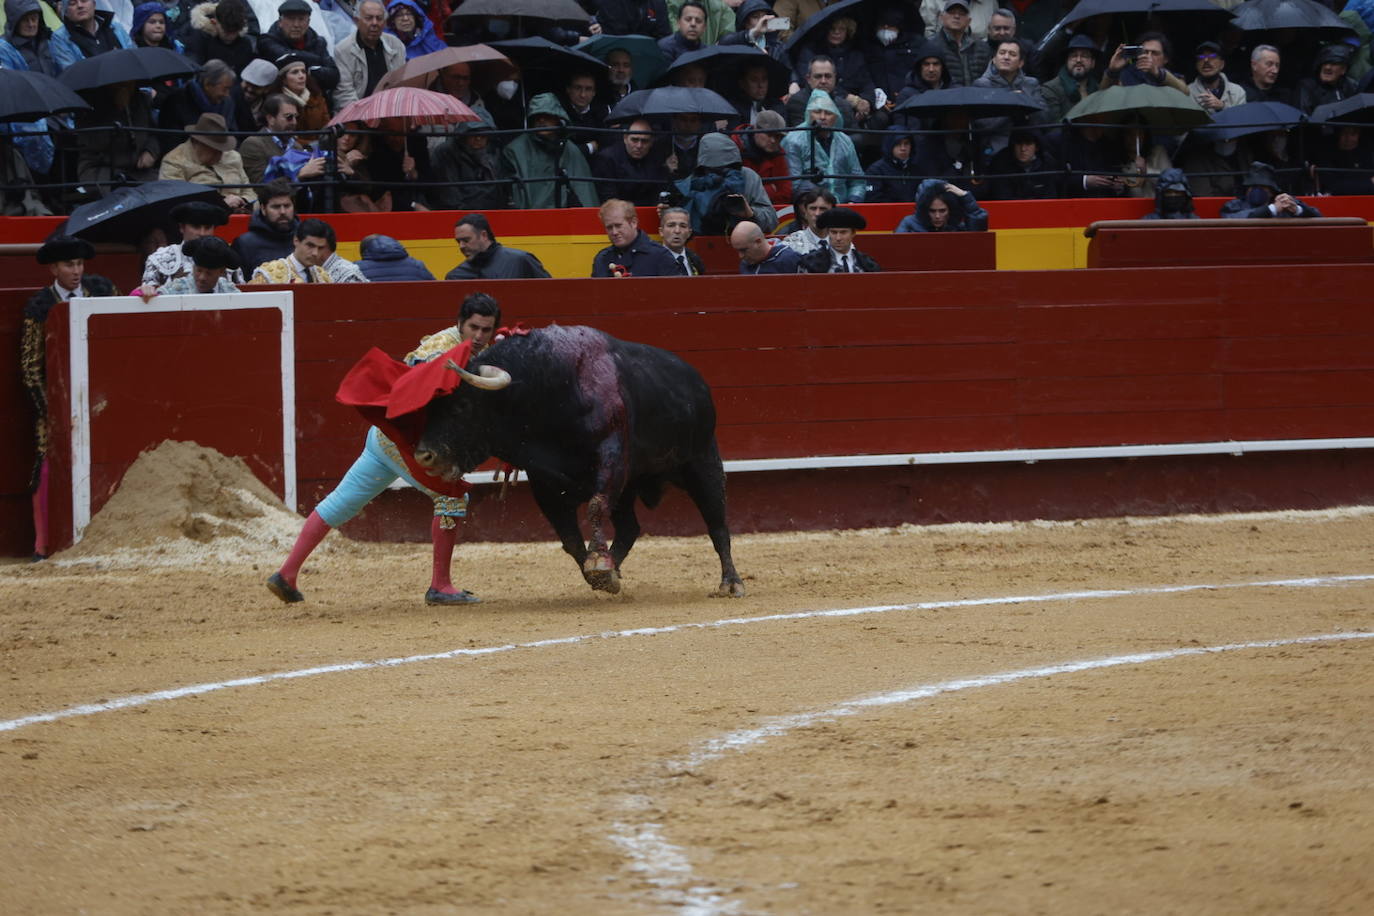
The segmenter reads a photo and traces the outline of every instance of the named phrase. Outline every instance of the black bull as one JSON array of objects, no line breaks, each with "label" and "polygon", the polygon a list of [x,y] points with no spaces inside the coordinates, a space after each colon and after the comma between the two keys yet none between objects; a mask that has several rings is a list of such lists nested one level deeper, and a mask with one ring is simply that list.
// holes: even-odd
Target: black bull
[{"label": "black bull", "polygon": [[[471,470],[492,455],[526,472],[537,504],[593,589],[619,592],[619,569],[641,531],[635,512],[636,497],[651,509],[659,503],[666,482],[684,488],[699,509],[721,563],[722,577],[717,595],[742,597],[745,588],[733,564],[725,508],[724,473],[715,438],[715,410],[710,390],[697,371],[672,353],[650,346],[619,340],[589,327],[555,325],[521,336],[508,337],[469,361],[465,385],[430,404],[425,432],[414,454],[420,464],[451,479]],[[591,539],[584,545],[576,511],[585,502]],[[608,514],[615,538],[607,549],[605,526]]]}]

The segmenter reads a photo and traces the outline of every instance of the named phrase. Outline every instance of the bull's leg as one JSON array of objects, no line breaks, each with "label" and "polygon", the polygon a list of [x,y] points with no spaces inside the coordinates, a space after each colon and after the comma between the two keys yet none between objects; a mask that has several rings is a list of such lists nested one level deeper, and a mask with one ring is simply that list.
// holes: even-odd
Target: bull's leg
[{"label": "bull's leg", "polygon": [[603,440],[598,449],[598,460],[594,494],[587,505],[587,517],[590,533],[586,557],[583,562],[584,577],[594,589],[618,593],[620,586],[617,560],[608,547],[605,528],[608,515],[614,516],[619,510],[619,502],[626,491],[625,485],[627,473],[624,443],[620,432],[616,431]]},{"label": "bull's leg", "polygon": [[717,451],[713,444],[710,455],[683,467],[683,485],[701,513],[711,540],[720,560],[722,573],[721,582],[714,595],[718,597],[742,597],[745,593],[744,583],[733,565],[730,534],[726,522],[725,474]]},{"label": "bull's leg", "polygon": [[563,548],[577,563],[580,570],[588,557],[577,518],[577,506],[566,497],[547,484],[531,479],[531,489],[537,504],[554,529],[562,544]]},{"label": "bull's leg", "polygon": [[636,488],[631,485],[623,491],[611,515],[615,531],[615,538],[611,546],[611,554],[618,571],[642,531],[635,512]]}]

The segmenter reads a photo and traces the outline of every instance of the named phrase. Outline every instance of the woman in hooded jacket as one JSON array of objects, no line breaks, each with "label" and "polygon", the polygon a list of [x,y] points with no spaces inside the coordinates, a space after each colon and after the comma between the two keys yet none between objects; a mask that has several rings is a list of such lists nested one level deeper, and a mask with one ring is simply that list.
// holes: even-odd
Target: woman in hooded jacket
[{"label": "woman in hooded jacket", "polygon": [[444,49],[447,45],[436,33],[433,23],[427,18],[423,9],[415,0],[391,0],[387,5],[387,31],[399,38],[406,46],[406,60]]},{"label": "woman in hooded jacket", "polygon": [[988,227],[988,214],[977,202],[971,193],[949,183],[936,179],[927,179],[921,183],[917,191],[914,212],[903,219],[894,231],[898,233],[929,232],[985,231]]}]

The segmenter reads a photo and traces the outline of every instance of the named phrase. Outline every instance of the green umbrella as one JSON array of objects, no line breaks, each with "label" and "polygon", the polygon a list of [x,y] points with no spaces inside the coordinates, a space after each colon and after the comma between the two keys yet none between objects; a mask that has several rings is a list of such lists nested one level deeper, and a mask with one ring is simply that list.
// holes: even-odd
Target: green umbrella
[{"label": "green umbrella", "polygon": [[1138,84],[1131,86],[1112,86],[1094,93],[1071,108],[1065,116],[1065,121],[1077,123],[1119,124],[1137,122],[1153,128],[1168,130],[1182,130],[1203,126],[1211,122],[1211,117],[1190,95],[1169,87]]},{"label": "green umbrella", "polygon": [[667,70],[668,66],[654,39],[639,35],[608,35],[602,34],[591,38],[576,46],[576,50],[589,54],[604,62],[612,50],[624,50],[630,55],[632,66],[632,84],[634,88],[648,88]]}]

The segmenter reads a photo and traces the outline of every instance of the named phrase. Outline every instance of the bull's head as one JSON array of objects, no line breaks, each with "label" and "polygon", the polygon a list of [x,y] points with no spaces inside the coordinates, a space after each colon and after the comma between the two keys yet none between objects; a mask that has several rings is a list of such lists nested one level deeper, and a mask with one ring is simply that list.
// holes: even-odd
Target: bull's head
[{"label": "bull's head", "polygon": [[457,372],[464,382],[452,393],[431,402],[428,409],[425,430],[414,452],[415,462],[451,481],[470,471],[491,455],[488,392],[506,388],[512,381],[511,375],[499,367],[483,365],[476,374],[460,367],[450,358],[444,366]]}]

